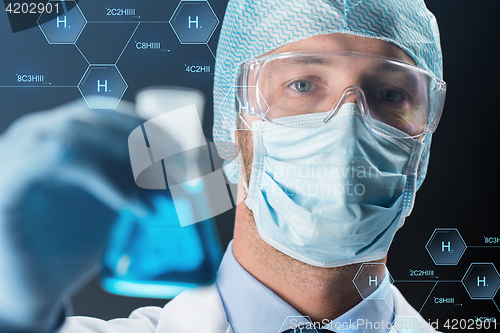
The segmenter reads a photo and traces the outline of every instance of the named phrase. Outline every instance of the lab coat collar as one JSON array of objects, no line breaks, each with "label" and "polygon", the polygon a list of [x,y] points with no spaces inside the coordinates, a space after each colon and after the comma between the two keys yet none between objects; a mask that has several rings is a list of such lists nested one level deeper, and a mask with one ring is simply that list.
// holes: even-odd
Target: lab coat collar
[{"label": "lab coat collar", "polygon": [[223,306],[216,286],[214,284],[209,286],[185,291],[168,303],[165,307],[160,316],[156,332],[195,333],[234,333],[227,320]]}]

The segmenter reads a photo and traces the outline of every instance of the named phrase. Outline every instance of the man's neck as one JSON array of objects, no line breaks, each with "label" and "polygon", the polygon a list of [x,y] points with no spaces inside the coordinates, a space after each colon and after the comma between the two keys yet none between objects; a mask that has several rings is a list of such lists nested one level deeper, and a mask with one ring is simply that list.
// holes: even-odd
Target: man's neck
[{"label": "man's neck", "polygon": [[[362,300],[361,296],[352,281],[362,264],[356,264],[332,268],[320,268],[303,263],[284,254],[268,244],[259,236],[252,213],[243,202],[237,206],[233,247],[234,256],[243,267],[258,280],[303,315],[310,317],[313,322],[325,323],[338,317],[352,308]],[[377,270],[383,269],[383,265],[375,265]],[[385,258],[377,262],[385,262]]]}]

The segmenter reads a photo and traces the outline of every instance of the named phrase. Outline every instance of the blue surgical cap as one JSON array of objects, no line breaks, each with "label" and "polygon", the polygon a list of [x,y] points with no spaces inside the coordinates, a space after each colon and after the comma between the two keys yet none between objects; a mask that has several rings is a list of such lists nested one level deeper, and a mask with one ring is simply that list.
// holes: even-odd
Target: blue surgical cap
[{"label": "blue surgical cap", "polygon": [[[442,79],[442,57],[438,27],[435,17],[427,8],[423,0],[230,0],[226,10],[217,50],[216,65],[214,84],[214,119],[213,136],[219,155],[226,160],[224,170],[230,182],[238,183],[239,166],[235,148],[236,111],[235,106],[235,89],[237,72],[240,64],[269,52],[283,45],[321,34],[340,33],[362,36],[386,41],[395,44],[403,50],[421,67]],[[418,187],[426,175],[431,137],[427,135],[418,175]]]}]

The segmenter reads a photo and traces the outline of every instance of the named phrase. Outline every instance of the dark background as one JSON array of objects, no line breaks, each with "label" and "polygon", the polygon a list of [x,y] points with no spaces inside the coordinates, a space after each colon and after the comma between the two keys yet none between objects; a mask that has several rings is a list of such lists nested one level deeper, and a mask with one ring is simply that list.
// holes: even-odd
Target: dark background
[{"label": "dark background", "polygon": [[[481,248],[473,246],[485,246],[484,237],[500,237],[499,219],[497,213],[499,205],[499,137],[500,111],[498,105],[500,87],[499,52],[500,6],[497,0],[474,1],[466,0],[427,0],[427,5],[437,18],[441,32],[444,66],[444,78],[448,85],[447,101],[441,123],[433,138],[430,163],[427,178],[418,194],[414,211],[396,237],[389,255],[388,266],[397,286],[413,306],[428,320],[440,319],[440,330],[446,318],[473,319],[480,317],[495,317],[500,321],[500,296],[495,297],[498,308],[492,300],[471,300],[460,282],[470,264],[476,262],[491,262],[500,269],[500,247]],[[211,137],[212,115],[212,87],[214,59],[220,24],[207,45],[180,45],[168,22],[179,1],[120,1],[106,0],[104,4],[142,9],[145,14],[141,20],[166,21],[162,23],[141,24],[134,37],[159,39],[171,50],[170,54],[149,52],[139,53],[128,46],[117,65],[128,85],[123,99],[133,101],[136,92],[142,88],[154,85],[176,85],[193,87],[204,92],[207,98],[204,123],[205,135]],[[3,11],[0,15],[0,133],[21,115],[54,107],[81,97],[77,88],[5,88],[13,83],[14,73],[22,68],[51,74],[55,81],[75,87],[88,65],[74,45],[49,45],[37,27],[13,33],[6,15]],[[167,300],[138,299],[111,295],[101,290],[96,278],[72,298],[75,314],[107,319],[126,316],[135,308],[146,305],[164,306]],[[88,23],[77,43],[78,48],[93,62],[116,59],[137,24],[116,24]],[[468,247],[457,266],[435,266],[425,247],[435,228],[457,228]],[[234,210],[217,216],[216,220],[224,248],[232,236]],[[88,21],[99,20],[97,11],[102,12],[103,2],[99,0],[81,0],[79,4]],[[414,278],[409,275],[409,269],[434,270],[438,278]],[[211,0],[210,4],[221,22],[227,5],[225,0]],[[211,66],[212,73],[185,73],[185,64]],[[434,297],[455,298],[455,304],[435,304]]]}]

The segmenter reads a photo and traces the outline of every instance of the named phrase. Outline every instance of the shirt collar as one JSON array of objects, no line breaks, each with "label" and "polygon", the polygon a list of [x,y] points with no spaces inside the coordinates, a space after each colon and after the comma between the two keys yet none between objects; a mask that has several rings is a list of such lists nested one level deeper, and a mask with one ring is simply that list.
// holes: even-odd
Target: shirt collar
[{"label": "shirt collar", "polygon": [[252,333],[256,332],[269,333],[278,333],[286,317],[302,317],[296,310],[256,279],[241,266],[233,255],[232,240],[225,253],[218,271],[216,283],[226,314],[227,319],[235,333]]},{"label": "shirt collar", "polygon": [[394,318],[394,303],[389,272],[386,267],[384,278],[376,290],[366,298],[344,314],[322,327],[337,332],[347,333],[354,332],[358,333],[367,331],[380,332],[388,332],[391,328]]},{"label": "shirt collar", "polygon": [[[227,319],[235,333],[252,333],[256,332],[271,333],[278,333],[309,323],[308,319],[302,315],[282,299],[256,279],[239,264],[234,255],[231,241],[225,253],[218,271],[216,283],[226,314]],[[378,289],[365,299],[350,310],[331,322],[326,324],[322,328],[344,333],[351,332],[363,332],[367,324],[392,322],[394,305],[390,285],[389,275],[387,271]],[[360,320],[364,320],[362,326]]]}]

